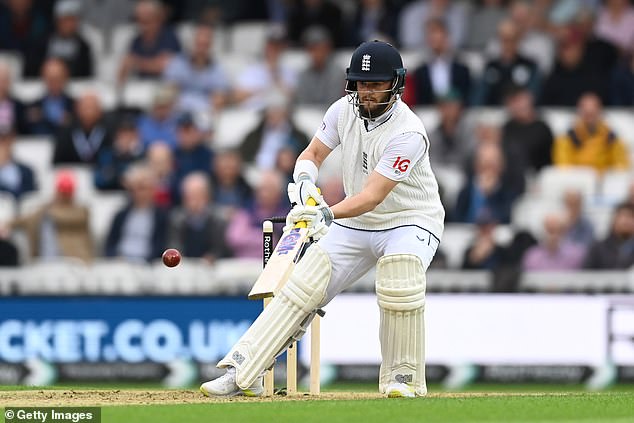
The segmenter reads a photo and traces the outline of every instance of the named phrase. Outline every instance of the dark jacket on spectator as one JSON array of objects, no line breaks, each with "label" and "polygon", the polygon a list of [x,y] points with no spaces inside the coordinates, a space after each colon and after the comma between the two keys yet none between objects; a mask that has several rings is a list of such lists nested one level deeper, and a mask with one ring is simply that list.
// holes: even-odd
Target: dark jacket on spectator
[{"label": "dark jacket on spectator", "polygon": [[606,270],[615,269],[627,269],[634,265],[634,237],[624,240],[618,239],[615,235],[610,235],[605,240],[594,243],[588,251],[585,259],[584,266],[587,269]]},{"label": "dark jacket on spectator", "polygon": [[225,237],[226,225],[212,208],[206,210],[205,216],[195,223],[190,220],[185,210],[181,209],[177,209],[172,213],[170,221],[169,242],[170,247],[178,249],[184,257],[194,257],[199,258],[207,256],[211,256],[214,258],[221,258],[230,256],[231,252],[226,244]]},{"label": "dark jacket on spectator", "polygon": [[32,170],[28,167],[20,163],[14,162],[19,172],[20,183],[18,187],[9,187],[4,185],[0,179],[0,191],[7,192],[13,195],[17,199],[22,195],[27,192],[34,191],[36,188],[36,184],[34,174]]},{"label": "dark jacket on spectator", "polygon": [[[64,163],[87,164],[93,164],[97,162],[97,157],[102,150],[112,144],[112,137],[109,129],[103,122],[99,122],[89,133],[85,133],[83,129],[77,124],[61,130],[56,138],[53,164]],[[91,145],[86,142],[90,140]]]},{"label": "dark jacket on spectator", "polygon": [[[153,230],[151,238],[151,252],[149,257],[144,258],[149,261],[153,259],[160,258],[166,246],[167,231],[169,220],[167,211],[161,208],[154,207],[154,221]],[[127,206],[116,214],[112,222],[109,233],[106,240],[105,249],[105,256],[110,257],[117,257],[119,244],[123,236],[123,229],[127,218],[132,210],[132,206]]]},{"label": "dark jacket on spectator", "polygon": [[[28,50],[24,57],[24,63],[23,76],[26,78],[35,78],[39,77],[43,62],[47,59],[53,57],[58,58],[64,61],[68,69],[70,78],[88,78],[93,76],[93,63],[92,52],[90,46],[79,34],[67,39],[63,39],[54,35],[50,38],[44,39],[36,46]],[[57,47],[57,43],[64,45],[56,52]]]},{"label": "dark jacket on spectator", "polygon": [[[244,161],[248,163],[254,162],[261,146],[264,129],[264,122],[261,122],[255,129],[246,136],[239,148],[239,151]],[[285,147],[290,147],[298,154],[308,146],[309,141],[307,136],[297,128],[291,120],[291,131],[290,135],[286,141]]]},{"label": "dark jacket on spectator", "polygon": [[[62,100],[64,111],[68,119],[68,122],[60,124],[48,120],[44,113],[43,107],[46,96],[39,99],[32,103],[28,106],[26,118],[30,134],[47,135],[55,135],[61,128],[70,123],[70,120],[73,115],[74,109],[74,99],[67,94],[63,94],[61,98]],[[32,114],[36,114],[38,116],[33,120]]]},{"label": "dark jacket on spectator", "polygon": [[[414,71],[412,77],[408,79],[408,84],[412,84],[411,89],[415,97],[409,100],[410,103],[416,105],[432,105],[436,103],[436,99],[432,87],[432,83],[430,75],[430,68],[428,64],[425,64]],[[461,98],[468,100],[471,94],[471,79],[469,69],[464,65],[452,59],[450,71],[450,88],[456,90],[460,93]],[[406,91],[410,91],[408,89],[406,83]]]}]

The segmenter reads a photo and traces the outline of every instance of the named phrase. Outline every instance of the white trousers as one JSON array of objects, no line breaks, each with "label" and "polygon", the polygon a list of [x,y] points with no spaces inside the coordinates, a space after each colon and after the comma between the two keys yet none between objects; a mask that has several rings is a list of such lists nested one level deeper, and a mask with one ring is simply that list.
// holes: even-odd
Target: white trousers
[{"label": "white trousers", "polygon": [[348,228],[333,223],[325,236],[318,241],[319,246],[329,255],[332,267],[331,277],[327,290],[326,298],[320,307],[322,307],[328,303],[338,294],[353,284],[376,264],[379,258],[385,255],[398,254],[412,254],[418,256],[421,260],[425,272],[434,256],[439,244],[439,239],[429,231],[414,225],[404,226],[389,230],[377,231],[367,231]]}]

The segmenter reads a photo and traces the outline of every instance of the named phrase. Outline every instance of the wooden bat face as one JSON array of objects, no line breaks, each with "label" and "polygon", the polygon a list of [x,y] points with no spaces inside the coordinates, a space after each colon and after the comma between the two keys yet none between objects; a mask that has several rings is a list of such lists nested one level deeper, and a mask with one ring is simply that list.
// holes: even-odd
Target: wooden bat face
[{"label": "wooden bat face", "polygon": [[295,265],[296,259],[308,238],[308,229],[298,227],[294,227],[284,233],[281,238],[271,256],[266,266],[253,286],[248,296],[249,299],[259,299],[272,296],[286,283]]}]

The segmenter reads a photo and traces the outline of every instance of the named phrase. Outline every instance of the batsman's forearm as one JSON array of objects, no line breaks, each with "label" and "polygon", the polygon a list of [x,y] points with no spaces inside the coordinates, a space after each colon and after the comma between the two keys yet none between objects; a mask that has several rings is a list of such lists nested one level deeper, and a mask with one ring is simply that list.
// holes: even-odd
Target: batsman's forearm
[{"label": "batsman's forearm", "polygon": [[382,200],[363,192],[345,199],[331,207],[331,209],[334,215],[335,219],[340,218],[356,217],[370,211],[374,210]]}]

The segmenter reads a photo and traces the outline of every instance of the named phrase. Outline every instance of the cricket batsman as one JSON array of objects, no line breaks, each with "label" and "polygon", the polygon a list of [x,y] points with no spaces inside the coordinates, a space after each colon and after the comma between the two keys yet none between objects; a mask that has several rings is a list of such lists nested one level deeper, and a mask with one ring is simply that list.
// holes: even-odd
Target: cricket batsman
[{"label": "cricket batsman", "polygon": [[[425,273],[438,247],[443,230],[444,210],[439,197],[437,182],[431,168],[429,157],[430,144],[423,123],[400,99],[404,88],[406,71],[399,52],[390,44],[377,40],[361,44],[352,55],[346,78],[346,95],[331,105],[325,114],[322,124],[308,146],[298,157],[294,171],[294,182],[288,185],[290,203],[296,204],[287,216],[287,226],[307,220],[310,235],[317,241],[312,243],[294,269],[288,282],[217,366],[228,370],[225,375],[203,384],[200,389],[205,395],[220,396],[248,395],[257,396],[263,393],[263,374],[292,341],[300,338],[317,311],[376,265],[376,291],[380,313],[380,338],[382,359],[378,389],[388,397],[413,397],[426,395],[424,313],[426,284]],[[321,163],[337,146],[341,146],[343,181],[346,198],[332,207],[325,203],[315,185]],[[306,205],[309,198],[316,200],[317,206]]]}]

